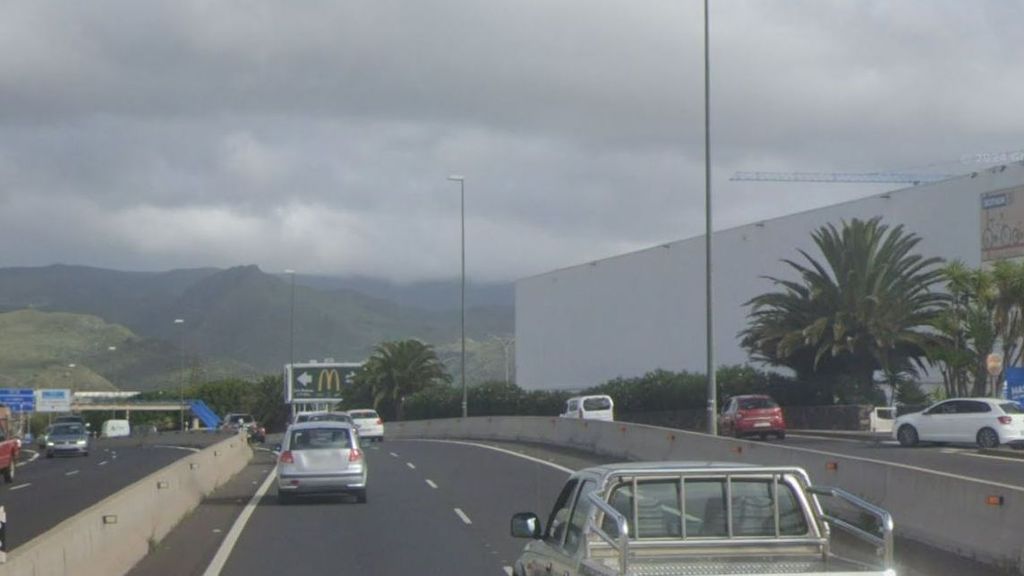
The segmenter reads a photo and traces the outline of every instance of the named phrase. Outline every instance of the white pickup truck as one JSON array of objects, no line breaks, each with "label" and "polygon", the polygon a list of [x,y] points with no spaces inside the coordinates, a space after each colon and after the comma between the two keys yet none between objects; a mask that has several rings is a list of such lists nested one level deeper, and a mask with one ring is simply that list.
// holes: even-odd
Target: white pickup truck
[{"label": "white pickup truck", "polygon": [[[843,490],[812,486],[805,470],[795,467],[765,467],[730,463],[652,462],[605,465],[581,470],[572,475],[559,494],[545,529],[534,513],[518,513],[511,519],[512,536],[531,539],[513,568],[516,576],[635,575],[790,575],[839,574],[863,576],[895,576],[893,565],[893,522],[889,513]],[[836,498],[841,514],[826,514],[818,497]],[[866,520],[872,525],[866,529],[854,525]],[[837,553],[836,540],[840,540],[844,554]]]}]

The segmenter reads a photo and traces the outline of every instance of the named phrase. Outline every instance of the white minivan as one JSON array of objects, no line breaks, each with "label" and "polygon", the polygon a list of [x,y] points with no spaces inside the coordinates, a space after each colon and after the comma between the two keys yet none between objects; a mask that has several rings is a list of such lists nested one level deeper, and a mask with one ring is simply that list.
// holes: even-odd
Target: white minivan
[{"label": "white minivan", "polygon": [[130,425],[128,420],[116,419],[112,419],[104,421],[101,430],[101,436],[105,438],[120,437],[130,436]]},{"label": "white minivan", "polygon": [[614,421],[614,404],[610,396],[604,395],[592,395],[575,397],[567,399],[565,412],[560,416],[570,418],[590,419],[610,421]]}]

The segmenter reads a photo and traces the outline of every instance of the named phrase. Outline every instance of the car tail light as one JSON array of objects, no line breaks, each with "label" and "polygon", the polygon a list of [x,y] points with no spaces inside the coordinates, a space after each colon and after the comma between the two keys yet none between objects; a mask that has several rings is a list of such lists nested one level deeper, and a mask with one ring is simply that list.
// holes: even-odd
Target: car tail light
[{"label": "car tail light", "polygon": [[349,462],[356,462],[362,459],[363,455],[362,451],[357,448],[353,448],[350,452],[348,459]]},{"label": "car tail light", "polygon": [[1012,417],[1010,416],[1002,415],[1004,416],[999,416],[997,419],[1000,424],[1008,425],[1012,423]]},{"label": "car tail light", "polygon": [[284,451],[279,458],[279,462],[283,464],[294,464],[294,459],[291,451]]},{"label": "car tail light", "polygon": [[378,418],[376,421],[377,426],[378,425],[382,425],[383,424],[382,419]]}]

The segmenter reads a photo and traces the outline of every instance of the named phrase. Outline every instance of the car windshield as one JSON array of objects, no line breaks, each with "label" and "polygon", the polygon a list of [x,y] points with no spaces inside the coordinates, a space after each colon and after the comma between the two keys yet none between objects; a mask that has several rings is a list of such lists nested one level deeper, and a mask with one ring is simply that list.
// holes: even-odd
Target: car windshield
[{"label": "car windshield", "polygon": [[1008,402],[1004,403],[998,404],[1005,414],[1024,414],[1024,409],[1022,409],[1020,405],[1014,402]]},{"label": "car windshield", "polygon": [[352,411],[348,413],[352,419],[375,419],[379,418],[378,414],[373,411]]},{"label": "car windshield", "polygon": [[584,410],[592,411],[601,410],[609,410],[612,406],[611,401],[607,398],[588,398],[583,401],[583,406]]},{"label": "car windshield", "polygon": [[289,446],[290,450],[347,449],[352,447],[350,434],[348,429],[338,428],[306,428],[299,430],[291,431]]},{"label": "car windshield", "polygon": [[52,427],[50,434],[55,436],[66,435],[80,435],[85,434],[85,430],[83,426],[76,424],[59,424]]}]

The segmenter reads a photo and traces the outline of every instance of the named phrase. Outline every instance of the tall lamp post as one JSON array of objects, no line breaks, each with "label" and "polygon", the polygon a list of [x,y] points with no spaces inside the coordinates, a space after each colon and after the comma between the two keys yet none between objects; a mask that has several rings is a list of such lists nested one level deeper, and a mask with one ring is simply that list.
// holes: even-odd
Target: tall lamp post
[{"label": "tall lamp post", "polygon": [[295,271],[291,269],[286,269],[284,272],[290,276],[291,285],[290,296],[290,317],[289,326],[290,342],[289,365],[290,367],[294,362],[294,324],[295,302]]},{"label": "tall lamp post", "polygon": [[183,392],[184,388],[185,352],[185,328],[184,330],[185,319],[178,318],[174,320],[174,325],[180,325],[181,336],[180,353],[180,364],[179,393],[180,415],[180,430],[185,431],[185,420],[184,397]]},{"label": "tall lamp post", "polygon": [[461,342],[460,371],[463,394],[462,401],[462,418],[468,417],[468,392],[466,382],[466,361],[465,320],[465,286],[466,282],[465,273],[465,213],[464,190],[464,176],[460,175],[450,175],[447,180],[459,182],[460,186],[460,211],[461,233],[461,282],[460,299],[461,321]]},{"label": "tall lamp post", "polygon": [[708,434],[717,435],[717,386],[716,382],[714,344],[712,262],[712,216],[710,134],[710,102],[709,29],[709,0],[704,0],[704,87],[705,153],[705,188],[706,228],[705,232],[706,286],[706,336],[707,358],[707,404]]}]

